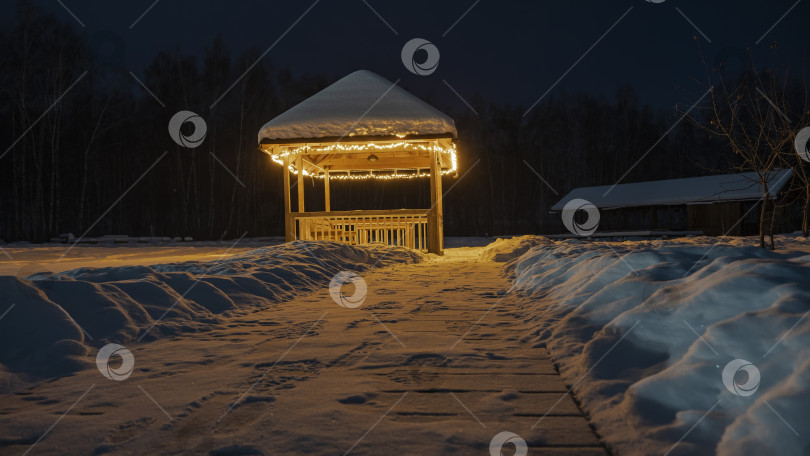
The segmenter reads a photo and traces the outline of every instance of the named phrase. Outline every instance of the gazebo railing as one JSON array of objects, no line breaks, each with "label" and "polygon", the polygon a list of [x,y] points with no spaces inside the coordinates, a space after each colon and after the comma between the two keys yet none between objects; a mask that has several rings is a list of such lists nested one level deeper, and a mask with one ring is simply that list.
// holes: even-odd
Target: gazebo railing
[{"label": "gazebo railing", "polygon": [[411,249],[428,250],[428,209],[399,209],[397,210],[370,210],[311,212],[292,212],[290,220],[292,232],[296,233],[299,240],[324,240],[356,244],[380,243],[403,246]]}]

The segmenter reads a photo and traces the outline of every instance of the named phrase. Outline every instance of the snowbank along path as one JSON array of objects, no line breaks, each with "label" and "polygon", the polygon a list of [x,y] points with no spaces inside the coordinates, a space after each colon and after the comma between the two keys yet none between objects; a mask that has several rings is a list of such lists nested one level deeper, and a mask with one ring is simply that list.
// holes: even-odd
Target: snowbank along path
[{"label": "snowbank along path", "polygon": [[[0,408],[0,451],[5,454],[150,454],[272,455],[287,454],[343,455],[416,454],[489,454],[495,435],[518,445],[525,441],[530,454],[565,455],[602,455],[606,453],[558,374],[544,346],[528,342],[532,328],[514,314],[510,284],[502,274],[502,264],[480,259],[480,249],[451,249],[445,258],[424,259],[394,252],[381,268],[368,268],[382,252],[370,250],[365,257],[352,249],[357,267],[352,268],[368,285],[364,301],[357,308],[343,307],[330,297],[328,282],[335,273],[348,267],[326,251],[317,251],[318,262],[305,268],[308,253],[291,246],[273,247],[298,260],[286,270],[285,280],[312,292],[295,294],[283,287],[275,301],[268,296],[245,303],[247,288],[261,296],[253,280],[260,276],[256,255],[248,255],[219,270],[197,293],[183,298],[183,312],[171,315],[175,319],[207,317],[205,327],[166,323],[155,326],[156,336],[137,341],[137,337],[166,310],[153,301],[140,320],[126,322],[127,331],[113,332],[135,359],[130,377],[117,381],[104,378],[94,364],[75,370],[75,374],[29,384],[20,379],[13,380]],[[114,282],[145,281],[158,288],[194,274],[212,274],[199,263],[151,268],[117,268],[72,274],[77,283],[103,280],[106,299],[115,299]],[[231,304],[205,309],[202,302],[215,284],[227,293]],[[72,329],[76,354],[83,345],[91,348],[90,359],[106,341],[83,340],[81,330]],[[60,299],[59,294],[27,289],[28,300]],[[344,294],[356,297],[357,285],[346,284]],[[174,291],[166,285],[166,294],[182,294],[186,281]],[[114,377],[119,367],[113,360],[107,373]],[[296,272],[312,276],[297,280]],[[135,286],[123,285],[118,290],[131,290]]]},{"label": "snowbank along path", "polygon": [[754,247],[756,239],[699,237],[668,240],[615,242],[573,239],[556,241],[533,235],[497,241],[486,248],[486,254],[510,261],[505,269],[514,279],[514,296],[523,296],[510,305],[535,327],[532,340],[545,345],[609,449],[617,455],[717,456],[810,454],[810,318],[810,257],[807,253],[810,240],[797,235],[778,235],[776,252]]}]

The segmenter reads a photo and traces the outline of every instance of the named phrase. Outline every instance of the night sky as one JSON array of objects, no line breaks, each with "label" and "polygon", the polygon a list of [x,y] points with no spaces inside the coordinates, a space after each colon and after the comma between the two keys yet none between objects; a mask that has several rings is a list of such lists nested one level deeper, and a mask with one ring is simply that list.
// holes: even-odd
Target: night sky
[{"label": "night sky", "polygon": [[[787,0],[755,1],[665,1],[657,4],[646,1],[575,1],[541,2],[480,0],[395,2],[376,0],[319,1],[305,14],[313,1],[224,1],[160,0],[132,26],[153,1],[111,2],[62,1],[78,17],[78,21],[56,1],[41,0],[36,3],[74,26],[102,48],[110,46],[105,37],[118,36],[125,68],[139,75],[159,50],[201,56],[204,48],[220,35],[234,56],[251,46],[264,53],[299,17],[300,21],[264,56],[278,68],[288,67],[297,75],[321,75],[332,81],[358,69],[369,69],[401,84],[422,97],[463,109],[464,105],[446,84],[468,100],[479,94],[488,100],[529,107],[570,70],[548,94],[582,91],[611,97],[620,86],[631,85],[643,102],[662,108],[695,101],[705,90],[705,75],[696,37],[710,67],[722,55],[732,58],[750,46],[759,66],[790,67],[794,72],[807,70],[810,2]],[[435,43],[441,54],[438,70],[428,76],[419,76],[406,71],[399,54],[406,41],[419,37]],[[13,12],[13,2],[6,2],[0,11],[7,19]],[[586,52],[608,29],[612,29],[584,56]]]}]

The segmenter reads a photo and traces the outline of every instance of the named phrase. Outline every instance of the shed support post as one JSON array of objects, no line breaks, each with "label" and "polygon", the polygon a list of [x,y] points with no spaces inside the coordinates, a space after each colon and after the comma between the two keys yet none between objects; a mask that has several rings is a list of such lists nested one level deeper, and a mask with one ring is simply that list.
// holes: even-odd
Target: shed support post
[{"label": "shed support post", "polygon": [[428,216],[428,252],[435,253],[439,255],[443,255],[443,220],[442,191],[440,153],[434,147],[430,153],[431,162],[430,175],[431,197],[431,207]]},{"label": "shed support post", "polygon": [[283,180],[284,190],[283,194],[284,202],[284,214],[285,238],[285,242],[289,242],[295,240],[295,235],[294,222],[291,217],[290,182],[290,170],[289,172],[290,159],[289,155],[285,155],[283,159]]}]

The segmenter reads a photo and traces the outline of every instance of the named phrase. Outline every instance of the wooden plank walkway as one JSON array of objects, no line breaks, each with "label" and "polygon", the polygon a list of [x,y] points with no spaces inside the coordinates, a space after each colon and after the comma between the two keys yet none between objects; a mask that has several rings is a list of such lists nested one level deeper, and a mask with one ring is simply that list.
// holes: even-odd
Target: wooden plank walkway
[{"label": "wooden plank walkway", "polygon": [[[363,274],[370,290],[366,301],[359,309],[339,309],[336,315],[329,315],[331,335],[325,327],[320,336],[326,340],[339,339],[365,342],[352,359],[332,366],[279,401],[278,406],[303,402],[299,396],[315,394],[344,398],[340,413],[360,418],[370,425],[381,419],[378,424],[353,447],[351,454],[377,454],[374,449],[402,447],[404,454],[487,454],[491,438],[502,431],[514,432],[527,442],[530,454],[563,455],[605,455],[606,451],[580,410],[569,395],[545,348],[522,342],[531,330],[510,312],[510,296],[503,296],[509,284],[501,275],[502,264],[480,262],[474,257],[451,257],[423,264],[398,266]],[[506,446],[503,454],[510,454],[511,446]],[[318,299],[304,298],[314,304]]]},{"label": "wooden plank walkway", "polygon": [[[503,431],[514,433],[526,441],[530,455],[603,455],[607,452],[570,396],[544,347],[531,346],[530,328],[513,314],[512,296],[503,296],[510,283],[500,275],[501,264],[478,261],[473,249],[455,249],[442,259],[414,265],[399,265],[362,273],[369,290],[363,306],[353,309],[338,306],[325,290],[283,303],[238,313],[212,325],[212,330],[127,346],[135,356],[135,373],[123,382],[105,380],[93,366],[72,376],[46,381],[3,398],[0,417],[10,418],[0,438],[0,453],[22,454],[39,435],[25,429],[47,429],[62,414],[69,411],[31,454],[70,454],[351,455],[401,454],[406,455],[489,454],[490,439]],[[502,454],[512,454],[508,444]]]}]

